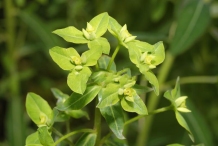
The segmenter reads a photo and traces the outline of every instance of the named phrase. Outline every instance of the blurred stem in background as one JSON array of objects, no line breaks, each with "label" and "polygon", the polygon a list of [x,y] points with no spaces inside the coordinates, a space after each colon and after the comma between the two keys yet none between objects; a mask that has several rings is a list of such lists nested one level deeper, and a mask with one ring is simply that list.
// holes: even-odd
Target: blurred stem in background
[{"label": "blurred stem in background", "polygon": [[[162,85],[165,81],[172,66],[173,62],[175,58],[170,52],[167,52],[166,54],[166,58],[163,64],[160,69],[159,73],[157,77],[159,82],[159,85],[162,86]],[[154,116],[149,116],[148,118],[147,116],[144,122],[143,130],[141,130],[139,138],[137,140],[137,146],[144,146],[148,142],[148,138],[151,126],[152,126],[152,124]],[[157,96],[153,93],[152,92],[149,98],[149,101],[147,105],[148,105],[148,111],[154,111],[157,106],[159,102],[160,98],[160,96],[154,97]]]},{"label": "blurred stem in background", "polygon": [[4,67],[9,77],[9,89],[8,98],[7,119],[6,124],[7,130],[6,128],[8,142],[10,146],[22,146],[26,143],[24,143],[25,136],[24,127],[25,125],[23,117],[23,113],[24,113],[20,95],[19,78],[17,68],[17,64],[18,60],[17,60],[15,46],[16,46],[15,41],[15,29],[16,25],[15,18],[15,8],[14,8],[12,0],[4,0],[4,4],[5,22],[7,37],[6,42],[7,52],[4,57]]}]

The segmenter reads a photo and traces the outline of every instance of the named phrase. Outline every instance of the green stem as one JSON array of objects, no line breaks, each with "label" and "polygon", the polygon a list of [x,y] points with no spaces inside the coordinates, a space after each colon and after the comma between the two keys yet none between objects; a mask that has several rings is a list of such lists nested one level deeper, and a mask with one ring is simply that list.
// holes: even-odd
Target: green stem
[{"label": "green stem", "polygon": [[55,146],[62,141],[73,135],[77,134],[78,133],[84,132],[85,133],[90,132],[88,133],[92,133],[96,132],[92,129],[83,129],[75,131],[74,131],[65,135],[59,139],[54,143],[54,146]]},{"label": "green stem", "polygon": [[116,56],[119,51],[120,47],[120,45],[118,45],[113,53],[113,54],[109,63],[107,67],[107,70],[111,70],[110,69]]},{"label": "green stem", "polygon": [[[95,145],[98,146],[99,146],[100,141],[101,137],[101,114],[99,108],[95,107],[95,113],[94,126],[94,130],[95,130],[97,134],[96,141]],[[96,98],[96,107],[98,103],[98,98]]]},{"label": "green stem", "polygon": [[[16,38],[15,34],[16,24],[15,19],[16,21],[15,14],[15,9],[12,0],[5,0],[3,1],[4,5],[5,23],[5,25],[7,36],[6,40],[7,54],[4,55],[4,67],[7,72],[6,74],[10,75],[9,76],[9,89],[8,96],[9,94],[8,102],[9,100],[9,105],[7,109],[7,123],[7,136],[9,143],[9,145],[24,145],[25,141],[25,129],[24,127],[25,125],[23,117],[23,108],[22,101],[20,97],[20,88],[18,75],[17,70],[17,61],[18,63],[16,56],[17,53],[15,47],[15,38]],[[19,135],[16,131],[20,131]]]},{"label": "green stem", "polygon": [[[58,130],[53,127],[52,126],[52,130],[57,136],[62,137],[63,137],[63,133],[62,135]],[[75,145],[68,139],[64,140],[71,146]]]},{"label": "green stem", "polygon": [[125,124],[125,126],[135,121],[137,121],[137,120],[146,116],[149,116],[155,114],[161,113],[166,111],[174,109],[173,108],[173,106],[171,105],[166,107],[160,108],[158,109],[148,113],[148,115],[140,115],[133,118],[125,122],[124,126]]},{"label": "green stem", "polygon": [[[166,55],[166,59],[160,69],[158,76],[157,76],[160,86],[162,86],[166,79],[166,77],[167,77],[171,67],[172,67],[173,62],[175,57],[169,52],[167,52]],[[147,143],[150,130],[150,128],[152,124],[153,120],[153,116],[148,116],[150,117],[146,117],[146,119],[145,128],[143,130],[141,138],[142,136],[142,138],[138,144],[137,146],[143,146]],[[150,111],[154,110],[157,106],[159,102],[160,98],[161,97],[157,96],[153,93],[151,93],[150,97],[149,95],[148,106],[148,110]]]},{"label": "green stem", "polygon": [[[180,78],[180,84],[185,84],[200,83],[205,83],[203,84],[207,83],[212,84],[218,83],[218,76],[191,76],[187,77],[184,77]],[[168,86],[174,85],[176,81],[177,80],[173,80],[168,82],[165,84]]]}]

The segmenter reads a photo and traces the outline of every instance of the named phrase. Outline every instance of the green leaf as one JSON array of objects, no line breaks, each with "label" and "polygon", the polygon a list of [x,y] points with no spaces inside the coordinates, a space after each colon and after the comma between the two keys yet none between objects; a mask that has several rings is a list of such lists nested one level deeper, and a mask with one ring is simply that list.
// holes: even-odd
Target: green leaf
[{"label": "green leaf", "polygon": [[48,127],[46,126],[41,126],[43,127],[39,127],[37,131],[38,131],[38,135],[40,142],[43,146],[54,146],[54,141],[52,137],[51,138],[51,134],[48,130]]},{"label": "green leaf", "polygon": [[154,48],[154,46],[146,42],[141,41],[137,40],[132,41],[127,43],[128,47],[128,49],[136,49],[141,51],[142,52],[153,52]]},{"label": "green leaf", "polygon": [[94,17],[90,22],[90,23],[95,29],[94,31],[97,37],[99,37],[103,35],[107,30],[108,27],[109,17],[107,12],[103,12],[105,13],[102,13]]},{"label": "green leaf", "polygon": [[87,117],[85,118],[89,119],[89,116],[87,112],[82,110],[69,110],[65,111],[66,114],[76,119],[82,118],[83,117]]},{"label": "green leaf", "polygon": [[175,55],[177,55],[183,52],[189,48],[196,40],[199,36],[200,37],[207,28],[211,18],[210,17],[210,9],[209,2],[208,2],[204,0],[190,0],[192,1],[187,1],[187,2],[184,8],[178,16],[177,25],[174,37],[173,38],[170,48],[170,52]]},{"label": "green leaf", "polygon": [[[26,106],[27,112],[29,116],[36,125],[43,125],[47,124],[49,125],[51,120],[53,119],[53,113],[51,108],[47,102],[43,98],[36,94],[31,92],[27,94],[26,102]],[[44,118],[44,120],[41,119]]]},{"label": "green leaf", "polygon": [[122,27],[114,18],[110,17],[109,18],[109,22],[108,29],[111,34],[118,38],[120,34],[119,34]]},{"label": "green leaf", "polygon": [[143,86],[136,84],[132,87],[137,93],[137,94],[141,94],[146,93],[153,91],[153,89],[146,86]]},{"label": "green leaf", "polygon": [[67,79],[67,83],[71,90],[77,93],[82,94],[83,94],[86,89],[86,84],[91,74],[91,70],[87,67],[83,67],[83,69],[82,70],[78,72],[75,70],[74,70],[70,73],[68,75]]},{"label": "green leaf", "polygon": [[129,55],[130,60],[135,64],[139,64],[140,63],[141,53],[140,49],[137,47],[135,41],[133,41],[128,43],[127,43]]},{"label": "green leaf", "polygon": [[121,139],[125,139],[125,138],[122,133],[123,133],[124,127],[124,122],[123,111],[119,103],[116,104],[112,106],[109,106],[104,108],[100,108],[100,111],[103,116],[105,119],[108,125],[112,131],[116,136],[117,138]]},{"label": "green leaf", "polygon": [[179,124],[184,128],[185,128],[185,129],[189,134],[189,136],[194,143],[194,138],[192,133],[191,132],[189,127],[182,115],[177,111],[175,111],[176,118]]},{"label": "green leaf", "polygon": [[101,96],[100,101],[97,106],[99,108],[104,108],[108,106],[111,106],[115,104],[120,100],[118,94],[118,90],[120,86],[119,84],[115,84],[111,83],[113,84],[109,84],[106,86],[107,87],[102,89],[102,93],[99,95]]},{"label": "green leaf", "polygon": [[104,54],[105,54],[109,55],[110,49],[110,45],[107,39],[102,37],[96,39],[92,41],[89,41],[88,43],[88,47],[91,49],[100,48]]},{"label": "green leaf", "polygon": [[83,95],[79,94],[74,92],[63,104],[57,107],[59,110],[64,111],[68,109],[75,110],[81,109],[82,108],[92,101],[94,99],[101,89],[101,88],[102,87],[94,85],[96,86],[89,86],[86,90]]},{"label": "green leaf", "polygon": [[56,88],[51,88],[51,90],[56,99],[65,99],[69,98],[69,95],[65,94],[58,89]]},{"label": "green leaf", "polygon": [[95,49],[92,49],[84,52],[81,57],[83,63],[84,62],[85,62],[84,66],[92,66],[96,65],[98,60],[101,56],[102,52],[100,49],[101,48],[96,47]]},{"label": "green leaf", "polygon": [[148,114],[147,109],[144,103],[140,97],[136,94],[134,96],[133,94],[134,102],[131,102],[127,100],[124,98],[121,100],[121,105],[124,110],[128,112],[135,112],[139,114],[140,115],[146,115]]},{"label": "green leaf", "polygon": [[152,86],[156,95],[159,95],[159,85],[158,81],[156,77],[153,73],[154,72],[148,71],[143,73],[144,74],[146,79],[148,80],[151,85],[152,83]]},{"label": "green leaf", "polygon": [[76,28],[72,26],[70,26],[62,29],[58,29],[52,32],[58,35],[68,42],[76,43],[77,44],[81,44],[88,43],[88,41],[83,35],[82,31],[81,31]]},{"label": "green leaf", "polygon": [[[60,111],[55,107],[53,110],[53,116],[54,114],[53,118],[52,123],[59,122],[64,122],[70,119],[69,114],[68,116],[65,112],[61,111]],[[59,103],[58,105],[60,105]]]},{"label": "green leaf", "polygon": [[96,137],[97,137],[96,133],[86,133],[82,135],[79,139],[75,145],[76,146],[95,146]]},{"label": "green leaf", "polygon": [[158,65],[162,63],[163,62],[165,58],[165,54],[164,47],[162,42],[159,42],[155,44],[154,47],[154,53],[155,57],[152,64],[154,65]]},{"label": "green leaf", "polygon": [[26,138],[26,142],[25,143],[26,145],[24,146],[43,146],[40,142],[38,136],[38,132],[35,132],[33,133]]},{"label": "green leaf", "polygon": [[[103,57],[102,55],[98,61],[99,67],[106,70],[111,58],[105,55],[103,55]],[[113,61],[111,68],[109,68],[113,71],[116,71],[116,65]]]},{"label": "green leaf", "polygon": [[58,64],[60,68],[62,68],[64,70],[70,70],[74,68],[74,66],[71,61],[72,60],[72,56],[75,56],[80,57],[80,56],[74,48],[67,48],[69,49],[63,48],[56,46],[49,50],[50,55],[56,64]]}]

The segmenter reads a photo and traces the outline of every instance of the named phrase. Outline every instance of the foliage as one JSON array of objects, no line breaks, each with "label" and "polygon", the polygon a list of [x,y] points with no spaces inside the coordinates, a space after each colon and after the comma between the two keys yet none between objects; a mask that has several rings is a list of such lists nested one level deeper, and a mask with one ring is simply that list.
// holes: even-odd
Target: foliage
[{"label": "foliage", "polygon": [[[117,21],[105,12],[98,15],[89,22],[87,22],[87,27],[81,31],[72,26],[54,31],[54,33],[60,36],[64,39],[69,42],[80,44],[87,44],[88,49],[80,55],[75,48],[70,48],[54,47],[49,50],[51,56],[54,61],[60,68],[69,72],[67,79],[67,84],[73,92],[70,96],[63,93],[58,89],[52,89],[54,96],[58,99],[57,106],[54,107],[52,111],[48,103],[39,96],[33,93],[28,93],[26,102],[26,106],[28,114],[38,127],[38,137],[36,134],[32,134],[27,138],[26,145],[27,146],[38,144],[49,146],[57,145],[59,143],[70,136],[74,131],[67,134],[55,142],[54,141],[51,135],[51,131],[59,113],[64,113],[68,118],[75,112],[79,118],[85,115],[81,108],[83,108],[96,98],[96,104],[95,111],[98,112],[100,111],[101,115],[95,113],[95,125],[103,115],[110,129],[118,139],[126,139],[123,134],[125,123],[124,116],[124,112],[135,112],[141,116],[145,116],[149,115],[146,105],[138,94],[134,87],[139,87],[136,82],[137,77],[131,75],[131,70],[127,68],[119,71],[116,70],[115,58],[120,49],[120,48],[128,50],[130,59],[136,66],[144,77],[151,83],[153,91],[158,95],[159,93],[159,85],[156,77],[151,70],[161,63],[162,63],[165,57],[164,47],[161,41],[153,45],[138,40],[128,32],[126,23],[122,28]],[[165,92],[164,96],[171,101],[171,106],[162,108],[162,109],[169,110],[174,110],[177,119],[180,125],[186,129],[194,142],[192,134],[185,120],[179,112],[190,112],[185,105],[185,100],[187,96],[180,97],[180,90],[178,81],[174,90]],[[85,129],[84,133],[76,143],[76,145],[100,145],[101,135],[100,136],[101,126],[99,122],[96,128],[94,125],[94,130],[89,133]],[[104,55],[108,55],[111,49],[109,43],[106,38],[100,37],[108,30],[118,40],[118,44],[114,52],[111,57]],[[154,113],[161,112],[158,108]],[[64,118],[61,122],[65,122]],[[105,138],[102,143],[104,145]],[[37,140],[32,141],[33,138]]]},{"label": "foliage", "polygon": [[[24,110],[26,92],[33,92],[43,97],[50,105],[53,113],[52,128],[47,130],[54,140],[64,136],[61,133],[65,134],[74,131],[70,138],[62,141],[60,145],[71,145],[70,141],[77,142],[81,134],[91,133],[94,131],[86,132],[91,129],[79,130],[87,127],[91,128],[94,121],[94,110],[96,106],[94,100],[80,110],[75,110],[69,109],[61,111],[54,107],[63,107],[62,102],[71,96],[71,90],[66,84],[66,77],[70,74],[70,70],[61,70],[53,63],[49,53],[49,49],[58,44],[61,48],[75,48],[82,58],[82,54],[97,43],[102,44],[105,48],[103,57],[98,58],[98,65],[107,69],[108,64],[113,51],[117,44],[117,38],[122,40],[122,36],[115,38],[107,32],[98,38],[98,42],[93,40],[90,44],[83,43],[82,45],[64,41],[61,37],[58,37],[50,32],[68,26],[72,26],[83,33],[87,21],[97,14],[106,11],[114,18],[120,22],[120,29],[126,23],[133,36],[137,36],[136,40],[141,40],[146,46],[145,48],[149,49],[149,45],[162,41],[166,50],[166,55],[165,60],[161,66],[151,70],[157,78],[159,83],[155,82],[152,85],[145,79],[153,76],[148,74],[146,78],[141,73],[137,66],[141,66],[137,61],[141,58],[132,56],[127,49],[121,47],[115,59],[111,66],[111,70],[118,72],[129,67],[131,71],[131,76],[138,76],[135,80],[137,84],[132,87],[145,103],[149,115],[156,112],[158,107],[163,107],[167,105],[165,98],[161,98],[164,92],[173,86],[178,75],[180,76],[180,82],[182,89],[181,95],[188,95],[188,99],[184,96],[187,106],[192,112],[186,114],[178,110],[179,114],[184,118],[195,140],[195,144],[214,145],[218,142],[217,109],[217,67],[216,62],[218,61],[217,54],[217,2],[213,0],[185,0],[171,1],[167,0],[159,1],[158,0],[118,1],[77,0],[73,1],[63,0],[59,1],[37,0],[33,1],[19,0],[5,0],[0,1],[1,21],[0,25],[0,99],[0,130],[0,145],[7,146],[25,145],[25,138],[35,131],[36,127],[30,119],[26,118],[28,113]],[[135,118],[140,120],[136,123],[130,122],[137,113],[124,112],[120,120],[122,124],[117,132],[110,130],[112,134],[107,134],[109,125],[117,124],[105,118],[102,112],[103,108],[99,108],[108,125],[102,120],[101,128],[103,139],[100,143],[106,145],[134,145],[138,146],[151,145],[166,145],[172,143],[182,143],[179,145],[194,145],[185,132],[174,119],[175,112],[168,112],[154,116],[148,116],[140,115]],[[103,78],[98,81],[107,83],[111,80],[112,76],[105,71],[96,72],[95,66],[87,66],[93,72],[87,83],[91,80],[95,80],[99,73],[109,77],[107,79]],[[104,109],[112,107],[116,116],[117,111],[123,110],[121,106],[117,107],[117,103]],[[151,91],[159,87],[159,97]],[[57,101],[56,105],[50,90],[53,86],[52,91]],[[125,136],[128,140],[120,140],[115,137],[119,137]],[[83,104],[86,104],[90,100],[83,100]],[[108,110],[104,114],[114,114]],[[113,96],[115,100],[108,105],[112,104],[118,99]],[[166,109],[159,108],[159,112]],[[130,72],[127,68],[127,73],[129,76]],[[102,101],[103,106],[107,100]],[[124,131],[121,130],[124,123]],[[85,89],[81,88],[79,92]],[[133,46],[130,42],[126,42]]]}]

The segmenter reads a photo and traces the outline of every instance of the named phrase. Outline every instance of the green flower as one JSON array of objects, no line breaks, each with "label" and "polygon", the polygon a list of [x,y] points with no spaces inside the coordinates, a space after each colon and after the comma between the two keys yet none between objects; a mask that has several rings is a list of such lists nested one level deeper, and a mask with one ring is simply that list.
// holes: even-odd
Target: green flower
[{"label": "green flower", "polygon": [[177,110],[181,112],[191,112],[188,108],[187,110],[186,103],[186,99],[189,97],[185,96],[182,96],[180,97],[175,100],[175,105],[174,103],[176,110]]},{"label": "green flower", "polygon": [[127,25],[126,24],[121,28],[120,32],[119,37],[121,41],[125,43],[135,40],[135,38],[138,36],[133,36],[129,33],[127,29]]}]

